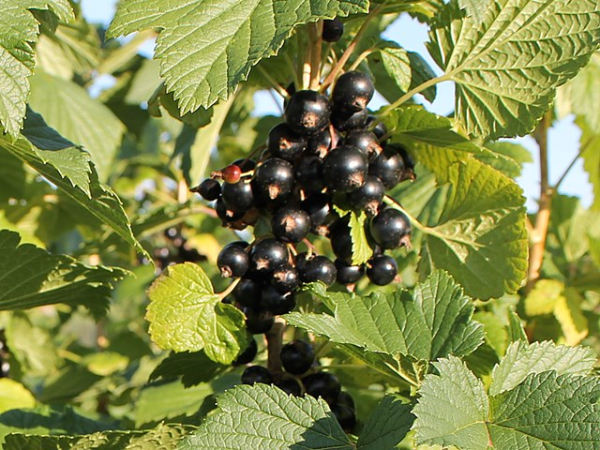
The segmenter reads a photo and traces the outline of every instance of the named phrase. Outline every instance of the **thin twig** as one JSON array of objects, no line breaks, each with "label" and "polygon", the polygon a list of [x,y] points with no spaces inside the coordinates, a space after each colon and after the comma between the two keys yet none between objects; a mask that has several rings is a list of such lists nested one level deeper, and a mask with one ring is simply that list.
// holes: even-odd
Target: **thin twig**
[{"label": "thin twig", "polygon": [[590,145],[592,141],[591,137],[582,145],[578,153],[571,162],[565,170],[559,179],[554,186],[553,189],[554,192],[558,191],[559,188],[579,158],[586,152]]},{"label": "thin twig", "polygon": [[272,89],[273,89],[280,95],[285,99],[289,98],[289,95],[285,88],[283,87],[275,80],[271,76],[263,67],[259,66],[257,66],[257,67],[259,71],[271,85]]}]

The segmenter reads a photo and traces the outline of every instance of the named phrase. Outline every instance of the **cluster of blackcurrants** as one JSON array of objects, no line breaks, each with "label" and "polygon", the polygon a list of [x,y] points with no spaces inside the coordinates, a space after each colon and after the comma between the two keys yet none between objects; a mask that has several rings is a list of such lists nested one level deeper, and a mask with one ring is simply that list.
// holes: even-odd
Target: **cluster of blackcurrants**
[{"label": "cluster of blackcurrants", "polygon": [[[291,395],[300,396],[307,394],[316,398],[321,397],[329,404],[331,410],[344,430],[350,433],[356,424],[355,404],[351,396],[346,392],[342,392],[340,383],[336,376],[328,372],[315,370],[315,354],[313,346],[304,340],[295,340],[281,347],[280,359],[284,370],[276,374],[263,366],[253,365],[247,367],[242,374],[242,383],[251,385],[255,383],[274,384],[285,392]],[[251,363],[257,354],[257,344],[253,338],[250,345],[238,358],[234,364],[238,365]]]},{"label": "cluster of blackcurrants", "polygon": [[168,266],[173,264],[177,264],[185,262],[198,262],[206,260],[206,256],[202,255],[194,248],[187,244],[187,241],[178,228],[172,227],[164,231],[164,245],[154,248],[152,257],[158,270],[162,270]]}]

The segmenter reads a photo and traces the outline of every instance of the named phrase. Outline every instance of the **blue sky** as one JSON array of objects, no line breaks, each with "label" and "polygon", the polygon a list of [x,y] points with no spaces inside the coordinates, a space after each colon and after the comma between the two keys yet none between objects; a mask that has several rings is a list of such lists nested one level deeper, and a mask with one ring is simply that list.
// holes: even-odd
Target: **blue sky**
[{"label": "blue sky", "polygon": [[[550,174],[550,181],[555,182],[562,174],[564,170],[579,151],[579,140],[580,134],[578,128],[574,126],[572,117],[568,117],[555,123],[549,134]],[[435,63],[430,59],[424,45],[427,40],[427,28],[404,14],[401,19],[392,25],[386,32],[386,38],[397,42],[407,49],[419,52],[435,67]],[[523,188],[528,199],[527,205],[530,210],[536,210],[535,200],[539,194],[539,174],[537,152],[537,146],[531,138],[526,137],[516,140],[529,149],[535,159],[534,163],[525,165],[523,174],[518,181]],[[580,197],[584,206],[589,206],[592,200],[592,189],[580,159],[561,185],[561,193]],[[81,0],[84,15],[92,22],[108,24],[113,16],[117,0]],[[453,111],[454,88],[452,83],[447,82],[438,85],[438,96],[433,104],[427,105],[427,109],[442,115],[446,115]],[[278,109],[268,95],[264,101],[258,102],[262,105],[260,113],[271,113],[278,114]],[[375,99],[370,106],[376,108],[381,105],[381,99]],[[148,45],[143,49],[149,54],[152,50],[152,45]]]}]

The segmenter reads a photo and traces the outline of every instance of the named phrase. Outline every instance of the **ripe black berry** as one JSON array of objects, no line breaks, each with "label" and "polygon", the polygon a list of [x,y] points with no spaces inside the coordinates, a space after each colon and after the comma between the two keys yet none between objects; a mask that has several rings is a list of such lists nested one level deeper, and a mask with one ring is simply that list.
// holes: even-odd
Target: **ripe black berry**
[{"label": "ripe black berry", "polygon": [[331,410],[335,416],[338,422],[342,428],[345,432],[351,432],[356,425],[356,415],[354,410],[345,405],[341,404],[333,403],[331,406]]},{"label": "ripe black berry", "polygon": [[404,146],[398,144],[394,144],[393,147],[402,159],[404,163],[404,172],[401,178],[401,181],[408,180],[415,180],[416,176],[414,172],[415,164],[412,158],[409,154],[407,150]]},{"label": "ripe black berry", "polygon": [[332,249],[337,258],[341,259],[348,262],[351,262],[353,255],[352,239],[351,236],[348,218],[344,217],[334,222],[331,226],[329,236]]},{"label": "ripe black berry", "polygon": [[285,109],[285,116],[286,122],[294,132],[304,135],[313,135],[325,129],[329,123],[331,111],[328,99],[323,95],[315,91],[303,90],[293,94],[288,103]]},{"label": "ripe black berry", "polygon": [[315,155],[305,155],[300,159],[295,168],[296,179],[299,184],[308,195],[322,191],[325,186],[322,167],[323,161],[321,158]]},{"label": "ripe black berry", "polygon": [[232,164],[222,169],[222,174],[223,180],[227,183],[237,183],[240,179],[242,171],[241,171],[240,167],[234,164]]},{"label": "ripe black berry", "polygon": [[342,405],[344,405],[348,407],[353,410],[355,410],[355,403],[352,397],[346,392],[341,392],[340,394],[335,401],[335,404]]},{"label": "ripe black berry", "polygon": [[302,381],[305,387],[306,393],[316,398],[321,397],[329,404],[333,404],[341,391],[341,386],[339,380],[332,374],[325,372],[318,372],[302,378]]},{"label": "ripe black berry", "polygon": [[410,242],[411,226],[408,217],[400,211],[390,208],[386,208],[379,212],[370,222],[370,233],[374,240],[378,244],[384,249],[391,249],[403,246],[409,246]]},{"label": "ripe black berry", "polygon": [[258,366],[254,365],[246,368],[243,373],[241,379],[243,384],[254,385],[255,383],[272,384],[273,380],[272,376],[269,370],[262,366]]},{"label": "ripe black berry", "polygon": [[364,185],[357,189],[347,194],[347,199],[350,206],[354,209],[359,211],[364,210],[370,215],[375,215],[377,212],[385,194],[385,187],[379,178],[374,176],[368,176]]},{"label": "ripe black berry", "polygon": [[283,294],[295,290],[299,285],[300,281],[300,277],[298,271],[294,268],[290,266],[287,266],[280,269],[275,270],[272,275],[271,281],[271,285],[279,292]]},{"label": "ripe black berry", "polygon": [[333,284],[337,276],[337,272],[334,264],[326,256],[318,256],[307,260],[302,264],[297,266],[302,281],[308,283],[320,281],[329,286]]},{"label": "ripe black berry", "polygon": [[244,306],[254,307],[258,307],[260,304],[262,289],[263,287],[260,281],[249,278],[242,278],[234,290],[233,295],[237,302]]},{"label": "ripe black berry", "polygon": [[221,194],[221,185],[217,180],[209,178],[204,180],[197,188],[193,189],[194,192],[198,192],[205,200],[209,201],[213,201],[218,199]]},{"label": "ripe black berry", "polygon": [[365,109],[367,105],[372,98],[375,90],[373,83],[367,75],[361,72],[355,71],[351,71],[345,73],[338,78],[332,93],[332,100],[336,108],[349,112],[357,112]]},{"label": "ripe black berry", "polygon": [[357,148],[345,146],[341,146],[331,150],[323,162],[323,171],[327,185],[330,191],[335,192],[349,192],[358,188],[364,184],[368,171],[368,162],[366,156]]},{"label": "ripe black berry", "polygon": [[273,202],[277,200],[282,201],[291,193],[294,183],[294,168],[289,162],[279,158],[271,158],[266,160],[263,164],[256,169],[255,176],[253,180],[253,187],[255,195],[261,200],[269,202]]},{"label": "ripe black berry", "polygon": [[289,313],[294,309],[296,305],[294,293],[290,292],[283,294],[277,291],[273,286],[268,285],[264,287],[262,292],[261,301],[262,306],[274,315],[280,315]]},{"label": "ripe black berry", "polygon": [[378,177],[382,182],[386,189],[390,189],[394,187],[402,181],[405,170],[404,161],[392,146],[387,145],[382,153],[371,162],[369,166],[369,175]]},{"label": "ripe black berry", "polygon": [[301,375],[308,371],[314,362],[315,355],[314,350],[312,345],[302,340],[295,340],[283,346],[281,352],[281,359],[284,369],[288,372],[295,375]]},{"label": "ripe black berry", "polygon": [[268,138],[268,149],[272,156],[286,160],[293,163],[301,154],[306,149],[307,143],[306,138],[303,137],[294,132],[286,123],[281,123],[271,129]]},{"label": "ripe black berry", "polygon": [[217,260],[217,265],[220,270],[221,276],[226,277],[236,277],[234,278],[242,277],[247,271],[250,264],[250,260],[248,254],[244,248],[235,244],[230,244],[224,247],[219,254]]},{"label": "ripe black berry", "polygon": [[301,396],[302,392],[302,387],[298,381],[294,378],[284,378],[275,385],[289,395]]},{"label": "ripe black berry", "polygon": [[225,183],[222,188],[222,196],[228,209],[238,212],[241,211],[246,211],[254,206],[254,197],[251,183],[241,180],[236,183]]},{"label": "ripe black berry", "polygon": [[308,143],[307,150],[309,154],[319,156],[322,160],[331,149],[336,147],[340,140],[340,135],[336,130],[330,127],[328,127],[321,132],[309,138]]},{"label": "ripe black berry", "polygon": [[352,265],[345,261],[340,259],[336,259],[335,264],[337,272],[337,282],[344,285],[349,285],[357,283],[361,279],[365,272],[365,269],[363,265]]},{"label": "ripe black berry", "polygon": [[255,244],[250,253],[251,261],[251,267],[256,270],[259,274],[270,274],[274,271],[286,265],[289,259],[289,253],[286,244],[274,238],[265,238],[255,243]]},{"label": "ripe black berry", "polygon": [[324,227],[328,224],[332,216],[331,201],[331,197],[327,194],[320,193],[322,194],[316,194],[309,197],[301,204],[302,209],[306,211],[309,215],[311,223],[311,232],[318,234],[323,235],[326,230]]},{"label": "ripe black berry", "polygon": [[273,216],[271,223],[273,234],[281,241],[289,243],[296,243],[304,239],[310,230],[311,225],[309,216],[307,212],[299,208],[283,207],[278,210]]},{"label": "ripe black berry", "polygon": [[236,165],[241,169],[242,173],[248,172],[252,170],[256,167],[256,163],[257,162],[252,159],[241,158],[236,160],[231,164]]},{"label": "ripe black berry", "polygon": [[234,366],[247,364],[253,361],[257,354],[258,350],[256,340],[252,338],[247,348],[241,353],[238,356],[232,363]]},{"label": "ripe black berry", "polygon": [[344,32],[344,26],[342,22],[337,18],[331,20],[324,20],[323,23],[322,39],[326,42],[335,42],[339,41],[342,36]]},{"label": "ripe black berry", "polygon": [[359,130],[364,130],[366,127],[369,114],[368,109],[361,110],[357,112],[349,112],[339,109],[334,109],[331,118],[331,122],[338,131],[345,132],[349,132]]},{"label": "ripe black berry", "polygon": [[380,286],[384,286],[392,282],[396,276],[398,269],[396,261],[391,257],[387,255],[380,255],[372,258],[367,264],[367,275],[370,281],[375,284]]},{"label": "ripe black berry", "polygon": [[243,307],[242,310],[246,316],[246,327],[248,331],[253,334],[260,334],[268,332],[274,324],[274,318],[272,313],[265,309],[261,308]]},{"label": "ripe black berry", "polygon": [[216,202],[215,206],[215,210],[219,218],[226,224],[232,223],[238,221],[242,219],[244,215],[244,211],[239,211],[237,212],[229,209],[224,200],[223,197],[219,197]]},{"label": "ripe black berry", "polygon": [[355,147],[362,151],[367,156],[369,160],[372,160],[383,151],[376,136],[372,132],[366,131],[354,131],[347,135],[343,142],[344,145]]},{"label": "ripe black berry", "polygon": [[380,142],[383,137],[387,135],[388,131],[387,127],[386,126],[383,122],[378,122],[378,120],[376,116],[369,116],[367,122],[367,127],[371,127],[373,123],[377,121],[377,123],[372,129],[372,131]]}]

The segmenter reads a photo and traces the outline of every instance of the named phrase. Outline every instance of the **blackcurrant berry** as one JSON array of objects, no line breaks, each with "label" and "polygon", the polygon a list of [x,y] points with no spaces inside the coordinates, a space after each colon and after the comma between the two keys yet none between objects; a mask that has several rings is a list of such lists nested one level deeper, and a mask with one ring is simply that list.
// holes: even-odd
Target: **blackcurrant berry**
[{"label": "blackcurrant berry", "polygon": [[296,92],[292,95],[285,109],[285,116],[286,122],[293,131],[302,135],[313,135],[325,129],[329,123],[331,111],[328,99],[323,95],[315,91],[306,90]]},{"label": "blackcurrant berry", "polygon": [[288,263],[289,257],[289,253],[286,244],[274,238],[265,238],[255,243],[250,253],[251,261],[251,267],[256,270],[259,274],[271,274],[273,271],[283,267]]},{"label": "blackcurrant berry", "polygon": [[376,285],[383,286],[390,284],[396,277],[398,269],[396,261],[391,256],[385,255],[380,255],[372,258],[367,264],[367,275],[370,281]]},{"label": "blackcurrant berry", "polygon": [[241,353],[238,356],[232,363],[234,366],[243,365],[247,364],[253,361],[257,354],[258,349],[256,341],[254,338],[251,338],[248,347]]},{"label": "blackcurrant berry", "polygon": [[290,195],[294,184],[294,169],[291,163],[279,158],[270,158],[257,168],[255,174],[253,181],[253,187],[255,195],[261,200],[268,202],[282,201]]},{"label": "blackcurrant berry", "polygon": [[299,286],[300,280],[299,274],[297,270],[291,266],[287,266],[280,269],[275,270],[272,275],[271,281],[271,285],[279,292],[283,294],[293,291]]},{"label": "blackcurrant berry", "polygon": [[332,94],[332,100],[336,108],[350,112],[357,112],[365,109],[367,105],[372,98],[375,90],[373,83],[367,75],[361,72],[355,71],[351,71],[345,73],[339,77],[334,87]]},{"label": "blackcurrant berry", "polygon": [[332,224],[330,228],[329,237],[333,251],[337,258],[341,259],[347,262],[351,262],[353,255],[353,247],[348,218],[344,216],[344,218],[339,219]]},{"label": "blackcurrant berry", "polygon": [[299,382],[294,378],[285,378],[276,383],[275,385],[289,395],[301,396],[302,392],[302,387]]},{"label": "blackcurrant berry", "polygon": [[352,431],[356,425],[356,417],[355,410],[348,407],[348,406],[341,404],[333,403],[331,406],[331,410],[335,416],[342,429],[346,432],[352,432]]},{"label": "blackcurrant berry", "polygon": [[336,281],[341,284],[345,285],[349,285],[357,283],[363,276],[365,272],[365,269],[363,265],[352,265],[345,261],[340,259],[336,259],[335,264],[337,272],[337,276]]},{"label": "blackcurrant berry", "polygon": [[339,41],[342,36],[344,32],[344,26],[342,22],[337,18],[331,20],[324,20],[323,23],[322,39],[326,42],[335,42]]},{"label": "blackcurrant berry", "polygon": [[326,230],[326,225],[330,222],[332,217],[333,217],[331,203],[331,197],[327,194],[320,193],[311,196],[302,202],[301,207],[304,210],[309,214],[311,225],[311,232],[318,234],[323,235]]},{"label": "blackcurrant berry", "polygon": [[328,127],[321,132],[309,138],[307,150],[309,154],[319,156],[322,160],[331,149],[336,147],[341,139],[339,133],[334,128]]},{"label": "blackcurrant berry", "polygon": [[368,162],[366,157],[361,151],[354,147],[341,146],[332,150],[325,159],[323,165],[323,171],[328,189],[332,192],[350,192],[362,186],[365,182],[368,171]]},{"label": "blackcurrant berry", "polygon": [[221,219],[223,223],[227,224],[232,223],[238,221],[242,219],[244,215],[244,211],[239,211],[237,212],[229,209],[224,200],[223,197],[219,197],[216,202],[215,206],[215,210],[217,214],[217,216]]},{"label": "blackcurrant berry", "polygon": [[295,375],[301,375],[307,372],[314,362],[315,355],[313,346],[305,341],[301,340],[295,340],[283,346],[280,355],[284,369],[288,372]]},{"label": "blackcurrant berry", "polygon": [[274,323],[274,318],[271,312],[263,308],[243,307],[242,310],[246,316],[246,327],[248,331],[253,334],[258,334],[267,333],[272,327]]},{"label": "blackcurrant berry", "polygon": [[294,309],[296,305],[294,293],[290,292],[282,294],[276,290],[273,286],[268,285],[263,288],[261,299],[261,305],[274,315],[280,315],[289,313]]},{"label": "blackcurrant berry", "polygon": [[192,191],[199,193],[205,200],[209,201],[213,201],[218,199],[221,194],[221,186],[219,182],[214,179],[208,178],[203,181],[197,188],[192,189]]},{"label": "blackcurrant berry", "polygon": [[281,123],[271,129],[268,138],[268,149],[272,156],[286,160],[293,163],[302,153],[306,149],[307,143],[306,138],[302,137],[290,129],[290,127],[285,123]]},{"label": "blackcurrant berry", "polygon": [[346,392],[341,392],[335,401],[335,404],[341,405],[345,405],[346,406],[353,410],[355,410],[355,403],[352,397]]},{"label": "blackcurrant berry", "polygon": [[341,391],[341,384],[335,375],[325,372],[318,372],[307,376],[302,379],[307,394],[316,398],[321,397],[329,404],[333,404]]},{"label": "blackcurrant berry", "polygon": [[410,242],[411,226],[408,217],[400,211],[390,208],[386,208],[379,212],[370,222],[370,233],[374,240],[378,244],[384,249],[391,249],[403,246],[410,246]]},{"label": "blackcurrant berry", "polygon": [[404,146],[397,144],[396,143],[393,147],[402,159],[404,163],[404,172],[402,176],[400,181],[409,180],[415,180],[416,176],[414,171],[415,165],[414,161]]},{"label": "blackcurrant berry", "polygon": [[242,180],[241,180],[236,183],[225,183],[222,188],[222,196],[228,209],[238,212],[241,211],[246,211],[254,206],[254,199],[253,190],[251,184]]},{"label": "blackcurrant berry", "polygon": [[379,178],[371,175],[366,178],[365,184],[359,188],[347,194],[347,199],[350,206],[354,209],[359,211],[364,210],[370,215],[375,215],[377,212],[385,194],[385,187]]},{"label": "blackcurrant berry", "polygon": [[404,161],[400,155],[395,150],[395,149],[387,145],[382,153],[381,153],[369,164],[369,175],[378,177],[382,182],[386,189],[390,189],[394,187],[402,181],[405,170]]},{"label": "blackcurrant berry", "polygon": [[258,307],[260,303],[263,286],[261,282],[257,280],[249,278],[242,278],[234,290],[233,295],[237,302],[244,306],[254,307]]},{"label": "blackcurrant berry", "polygon": [[369,115],[368,109],[361,110],[357,112],[349,112],[338,109],[334,109],[331,118],[331,122],[334,126],[336,130],[343,132],[348,132],[366,129],[367,122]]},{"label": "blackcurrant berry", "polygon": [[371,127],[374,122],[378,122],[377,123],[372,129],[372,131],[380,142],[382,138],[386,136],[388,132],[388,130],[386,126],[383,122],[379,122],[377,117],[375,116],[370,115],[367,120],[367,127],[371,128]]},{"label": "blackcurrant berry", "polygon": [[250,263],[249,255],[243,247],[235,244],[229,244],[222,249],[217,258],[217,265],[219,268],[222,277],[236,277],[234,278],[242,277],[248,270]]},{"label": "blackcurrant berry", "polygon": [[308,260],[298,268],[301,280],[305,283],[317,282],[318,281],[322,282],[328,286],[332,285],[336,279],[337,273],[335,266],[331,260],[324,256],[317,256]]},{"label": "blackcurrant berry", "polygon": [[351,146],[359,149],[367,156],[369,160],[373,160],[383,151],[376,136],[372,132],[366,131],[355,131],[353,132],[349,133],[343,141],[343,145]]},{"label": "blackcurrant berry", "polygon": [[296,165],[295,170],[296,179],[299,184],[308,195],[322,191],[325,186],[322,167],[323,161],[320,157],[313,155],[304,155]]},{"label": "blackcurrant berry", "polygon": [[256,163],[253,159],[241,158],[236,160],[231,164],[239,166],[242,172],[243,173],[248,172],[252,170],[256,167]]},{"label": "blackcurrant berry", "polygon": [[253,385],[256,383],[272,384],[273,378],[270,372],[266,367],[254,365],[246,368],[241,376],[242,384]]},{"label": "blackcurrant berry", "polygon": [[237,183],[240,179],[242,171],[239,166],[232,164],[222,169],[222,174],[223,180],[227,183]]},{"label": "blackcurrant berry", "polygon": [[276,211],[272,218],[271,224],[273,233],[279,240],[289,243],[295,243],[299,242],[306,237],[311,228],[310,218],[307,212],[298,208],[283,207]]}]

